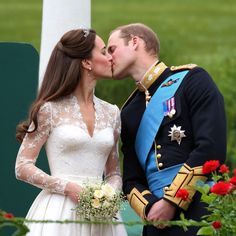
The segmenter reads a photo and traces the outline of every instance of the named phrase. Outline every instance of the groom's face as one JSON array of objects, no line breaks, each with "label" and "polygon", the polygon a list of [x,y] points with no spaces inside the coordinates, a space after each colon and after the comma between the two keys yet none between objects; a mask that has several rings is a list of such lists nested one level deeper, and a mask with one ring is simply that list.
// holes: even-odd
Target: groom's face
[{"label": "groom's face", "polygon": [[107,48],[108,52],[112,57],[112,67],[113,77],[116,79],[122,79],[130,75],[130,66],[132,65],[134,52],[133,48],[131,44],[131,41],[126,44],[125,43],[124,39],[120,37],[120,31],[114,31],[110,36],[108,40],[108,43]]}]

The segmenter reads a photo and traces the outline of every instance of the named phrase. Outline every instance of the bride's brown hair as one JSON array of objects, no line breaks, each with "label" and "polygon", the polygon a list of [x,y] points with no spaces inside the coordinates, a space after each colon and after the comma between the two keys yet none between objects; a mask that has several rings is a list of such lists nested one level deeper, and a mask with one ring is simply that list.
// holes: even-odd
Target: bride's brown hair
[{"label": "bride's brown hair", "polygon": [[[81,77],[82,67],[82,59],[90,59],[92,56],[92,51],[95,45],[96,32],[91,29],[78,29],[76,30],[72,30],[64,34],[53,50],[47,66],[43,81],[36,99],[32,104],[29,112],[28,119],[18,124],[16,130],[16,139],[21,143],[26,133],[31,133],[37,130],[38,126],[37,115],[40,108],[45,102],[55,100],[61,97],[66,96],[72,93],[75,89]],[[33,122],[35,128],[29,131],[29,126]]]}]

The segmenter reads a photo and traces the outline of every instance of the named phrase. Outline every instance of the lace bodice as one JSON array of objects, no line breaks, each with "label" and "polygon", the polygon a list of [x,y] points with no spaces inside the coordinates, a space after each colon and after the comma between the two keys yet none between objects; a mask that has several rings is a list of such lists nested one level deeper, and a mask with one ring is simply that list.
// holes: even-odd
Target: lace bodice
[{"label": "lace bodice", "polygon": [[[65,187],[68,182],[76,181],[82,184],[83,181],[94,179],[102,180],[103,174],[107,181],[117,188],[121,188],[121,181],[118,156],[118,142],[120,130],[120,117],[118,107],[110,104],[94,96],[95,118],[95,122],[93,136],[90,136],[82,116],[77,98],[71,95],[53,102],[46,102],[40,109],[38,115],[38,130],[32,133],[27,133],[22,143],[17,156],[15,169],[17,178],[43,189],[47,189],[53,192],[64,194]],[[43,145],[45,145],[51,175],[44,172],[35,166],[38,155]]]}]

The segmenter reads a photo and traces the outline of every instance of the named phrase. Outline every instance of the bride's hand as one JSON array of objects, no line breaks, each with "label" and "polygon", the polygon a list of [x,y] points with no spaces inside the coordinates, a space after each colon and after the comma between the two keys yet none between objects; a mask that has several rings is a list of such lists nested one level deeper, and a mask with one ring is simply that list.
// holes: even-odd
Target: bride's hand
[{"label": "bride's hand", "polygon": [[79,185],[75,183],[71,182],[67,183],[66,185],[64,193],[65,191],[65,195],[67,195],[73,202],[78,203],[79,199],[78,201],[78,196],[82,189],[83,188]]}]

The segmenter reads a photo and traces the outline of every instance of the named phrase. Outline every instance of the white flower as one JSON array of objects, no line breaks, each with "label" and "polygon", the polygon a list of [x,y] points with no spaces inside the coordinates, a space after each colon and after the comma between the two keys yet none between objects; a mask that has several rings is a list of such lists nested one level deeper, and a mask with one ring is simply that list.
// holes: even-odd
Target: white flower
[{"label": "white flower", "polygon": [[91,220],[110,220],[114,217],[115,217],[119,209],[123,199],[123,195],[118,192],[116,192],[114,188],[109,184],[100,183],[98,184],[88,184],[84,186],[83,191],[80,192],[79,196],[79,200],[78,204],[75,209],[76,211],[77,216],[82,219]]},{"label": "white flower", "polygon": [[101,205],[100,201],[98,200],[100,199],[94,198],[96,199],[92,199],[91,205],[95,208],[99,208]]},{"label": "white flower", "polygon": [[103,207],[107,208],[111,206],[110,205],[109,201],[105,200],[103,203]]},{"label": "white flower", "polygon": [[109,184],[107,183],[103,185],[102,186],[101,188],[105,196],[109,198],[113,197],[115,194],[115,189]]},{"label": "white flower", "polygon": [[103,190],[95,190],[94,193],[94,197],[99,199],[103,197],[104,195],[104,194]]}]

